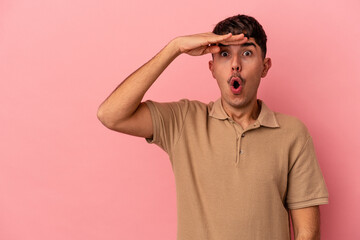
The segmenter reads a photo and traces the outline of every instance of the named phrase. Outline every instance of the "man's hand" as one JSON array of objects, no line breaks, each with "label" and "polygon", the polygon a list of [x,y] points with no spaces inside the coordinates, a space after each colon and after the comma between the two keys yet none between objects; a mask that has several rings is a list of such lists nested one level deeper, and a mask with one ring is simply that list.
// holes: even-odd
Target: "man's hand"
[{"label": "man's hand", "polygon": [[209,53],[218,53],[221,49],[216,45],[220,43],[224,45],[238,45],[243,43],[249,40],[242,34],[236,35],[232,35],[231,33],[224,35],[217,35],[213,33],[209,32],[208,33],[204,33],[186,36],[179,37],[174,40],[179,50],[179,53],[186,53],[192,56],[198,56],[203,55]]}]

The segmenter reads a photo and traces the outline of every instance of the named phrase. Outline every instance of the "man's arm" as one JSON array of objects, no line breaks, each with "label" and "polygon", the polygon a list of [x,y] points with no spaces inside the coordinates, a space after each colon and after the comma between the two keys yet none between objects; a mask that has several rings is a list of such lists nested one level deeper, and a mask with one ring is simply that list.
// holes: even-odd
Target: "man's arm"
[{"label": "man's arm", "polygon": [[184,53],[194,56],[202,55],[208,53],[216,53],[220,51],[220,48],[214,44],[218,43],[227,44],[241,44],[247,40],[243,34],[232,36],[231,34],[223,35],[216,35],[212,33],[205,33],[175,38],[153,58],[133,73],[121,83],[99,107],[97,115],[100,121],[107,127],[113,130],[132,135],[142,137],[150,137],[153,135],[152,122],[150,112],[146,104],[141,102],[144,95],[159,76],[174,59],[181,54]]},{"label": "man's arm", "polygon": [[293,210],[290,210],[293,226],[295,238],[295,240],[320,240],[320,213],[319,206],[312,206],[314,207],[310,207]]}]

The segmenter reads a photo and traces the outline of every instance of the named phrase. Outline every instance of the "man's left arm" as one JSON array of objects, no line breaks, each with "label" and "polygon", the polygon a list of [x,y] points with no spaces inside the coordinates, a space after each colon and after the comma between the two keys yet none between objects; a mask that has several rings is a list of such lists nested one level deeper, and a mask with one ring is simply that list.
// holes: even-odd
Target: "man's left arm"
[{"label": "man's left arm", "polygon": [[319,206],[314,206],[310,207],[291,210],[290,211],[293,227],[295,238],[295,240],[320,240],[320,213]]}]

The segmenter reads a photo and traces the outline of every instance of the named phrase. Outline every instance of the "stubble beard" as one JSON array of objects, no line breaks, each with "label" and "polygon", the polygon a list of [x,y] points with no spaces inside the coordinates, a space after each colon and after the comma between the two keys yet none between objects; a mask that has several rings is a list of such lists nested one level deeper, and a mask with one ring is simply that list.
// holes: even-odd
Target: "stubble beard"
[{"label": "stubble beard", "polygon": [[244,109],[248,107],[253,104],[254,100],[256,103],[257,99],[257,89],[255,93],[254,92],[254,97],[251,93],[251,97],[250,95],[243,94],[245,93],[245,91],[238,95],[234,95],[231,93],[222,100],[226,102],[225,104],[234,109]]}]

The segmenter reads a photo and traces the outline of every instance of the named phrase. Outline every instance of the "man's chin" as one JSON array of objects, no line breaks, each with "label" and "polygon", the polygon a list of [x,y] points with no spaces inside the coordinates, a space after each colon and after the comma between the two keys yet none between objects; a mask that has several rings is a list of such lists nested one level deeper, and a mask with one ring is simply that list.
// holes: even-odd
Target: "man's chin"
[{"label": "man's chin", "polygon": [[242,108],[247,105],[247,100],[246,102],[244,98],[241,98],[236,95],[238,97],[233,97],[230,99],[222,98],[223,106],[224,104],[229,106],[233,108]]},{"label": "man's chin", "polygon": [[[251,100],[246,98],[243,96],[237,95],[233,95],[230,99],[226,99],[222,98],[223,105],[225,104],[232,108],[237,109],[243,109],[248,107],[253,104]],[[255,100],[256,102],[256,99]]]},{"label": "man's chin", "polygon": [[234,102],[230,102],[229,105],[234,108],[240,109],[244,108],[249,105],[247,102],[243,101],[232,101]]}]

